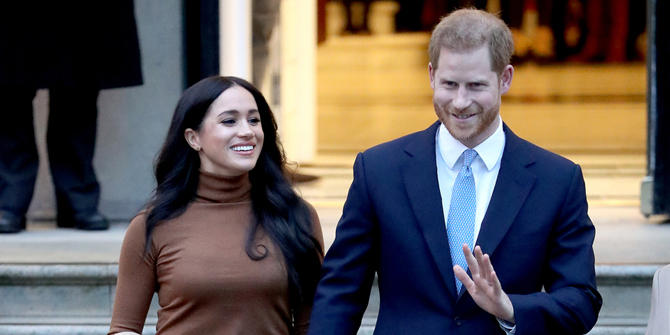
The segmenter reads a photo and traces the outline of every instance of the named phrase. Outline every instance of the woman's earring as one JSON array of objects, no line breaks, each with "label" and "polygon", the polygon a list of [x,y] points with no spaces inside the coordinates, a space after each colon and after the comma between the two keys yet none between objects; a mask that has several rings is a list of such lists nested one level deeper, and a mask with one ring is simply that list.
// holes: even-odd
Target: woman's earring
[{"label": "woman's earring", "polygon": [[199,146],[195,147],[194,148],[195,151],[200,151],[201,149],[201,147]]}]

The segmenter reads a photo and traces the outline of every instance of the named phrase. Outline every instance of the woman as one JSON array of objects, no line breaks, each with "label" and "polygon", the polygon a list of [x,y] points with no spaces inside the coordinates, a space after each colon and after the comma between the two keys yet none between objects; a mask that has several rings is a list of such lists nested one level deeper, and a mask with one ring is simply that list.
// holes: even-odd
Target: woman
[{"label": "woman", "polygon": [[307,331],[312,298],[319,275],[322,256],[322,233],[315,210],[297,195],[284,177],[285,157],[277,135],[277,126],[269,106],[259,91],[246,81],[233,77],[210,77],[199,82],[186,90],[178,102],[166,140],[157,159],[155,173],[158,185],[153,198],[142,213],[132,220],[123,243],[110,334],[126,334],[141,333],[154,290],[158,293],[160,308],[158,312],[157,334],[301,334]]}]

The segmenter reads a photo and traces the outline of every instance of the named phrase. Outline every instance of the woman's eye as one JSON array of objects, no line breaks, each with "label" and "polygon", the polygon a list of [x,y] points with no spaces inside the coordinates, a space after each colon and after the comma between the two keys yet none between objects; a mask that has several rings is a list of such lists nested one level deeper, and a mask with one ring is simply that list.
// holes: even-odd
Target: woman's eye
[{"label": "woman's eye", "polygon": [[225,125],[234,125],[236,122],[236,120],[232,119],[223,119],[221,123]]},{"label": "woman's eye", "polygon": [[252,117],[254,118],[250,118],[248,122],[251,124],[259,124],[261,122],[260,118]]}]

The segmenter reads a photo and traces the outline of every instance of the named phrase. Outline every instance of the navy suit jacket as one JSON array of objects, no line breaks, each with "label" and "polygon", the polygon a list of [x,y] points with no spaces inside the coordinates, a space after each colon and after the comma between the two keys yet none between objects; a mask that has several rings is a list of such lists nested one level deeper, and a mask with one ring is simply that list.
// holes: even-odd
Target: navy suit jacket
[{"label": "navy suit jacket", "polygon": [[[437,177],[435,141],[436,131],[441,123],[437,122],[427,129],[369,149],[357,156],[354,166],[354,178],[336,232],[336,237],[325,258],[322,278],[318,286],[314,303],[309,334],[356,334],[367,305],[374,277],[377,272],[380,295],[380,308],[374,334],[446,335],[451,334],[504,334],[494,317],[478,307],[466,291],[457,294]],[[596,289],[593,244],[595,229],[588,216],[584,182],[580,167],[566,159],[542,149],[518,137],[504,124],[506,140],[498,178],[476,242],[489,255],[503,288],[513,303],[518,334],[580,334],[588,332],[595,324],[602,300]]]}]

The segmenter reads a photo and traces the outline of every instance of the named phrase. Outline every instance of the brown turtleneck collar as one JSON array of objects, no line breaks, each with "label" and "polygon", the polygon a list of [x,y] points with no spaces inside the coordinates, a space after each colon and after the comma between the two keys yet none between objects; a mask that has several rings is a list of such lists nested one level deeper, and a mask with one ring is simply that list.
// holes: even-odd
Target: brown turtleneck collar
[{"label": "brown turtleneck collar", "polygon": [[238,177],[228,177],[207,172],[200,170],[199,183],[196,195],[196,202],[221,203],[230,203],[246,201],[251,198],[251,184],[248,173]]}]

